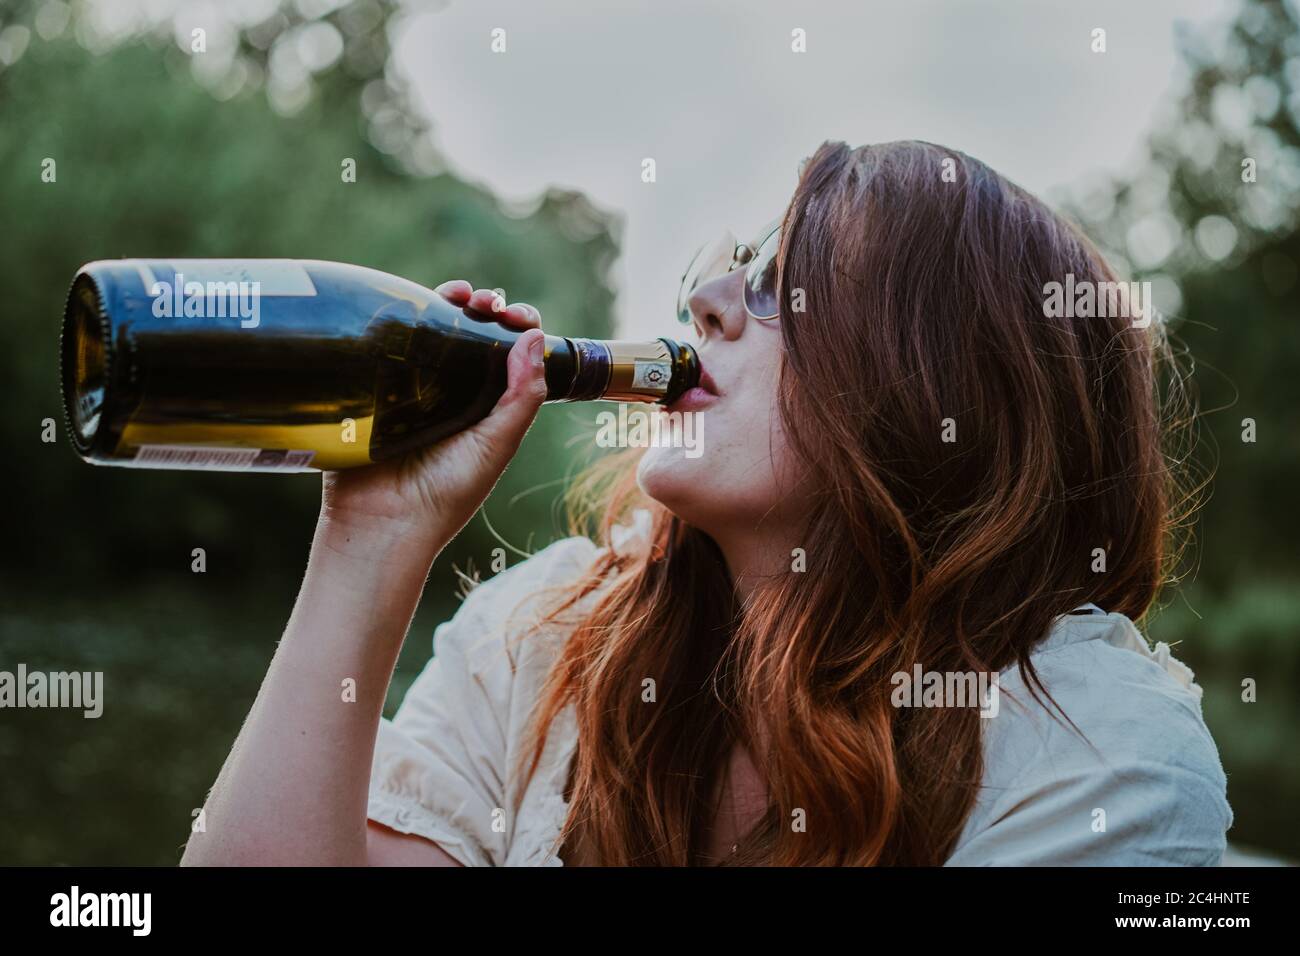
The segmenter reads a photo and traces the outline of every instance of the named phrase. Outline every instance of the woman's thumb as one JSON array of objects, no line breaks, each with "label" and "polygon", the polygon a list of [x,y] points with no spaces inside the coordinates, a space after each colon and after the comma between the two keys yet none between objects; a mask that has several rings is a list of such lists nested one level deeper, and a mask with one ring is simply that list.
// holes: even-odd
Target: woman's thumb
[{"label": "woman's thumb", "polygon": [[513,346],[507,358],[507,388],[489,415],[477,427],[480,437],[488,443],[493,457],[501,458],[500,464],[502,468],[514,454],[547,395],[544,362],[545,335],[540,329],[529,329],[523,333]]}]

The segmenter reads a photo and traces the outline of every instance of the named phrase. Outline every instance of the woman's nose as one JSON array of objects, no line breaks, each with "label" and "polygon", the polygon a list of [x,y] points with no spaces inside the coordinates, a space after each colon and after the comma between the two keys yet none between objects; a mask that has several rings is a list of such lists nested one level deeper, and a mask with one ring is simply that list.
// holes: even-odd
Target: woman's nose
[{"label": "woman's nose", "polygon": [[737,269],[724,275],[702,282],[690,295],[687,302],[694,326],[701,339],[718,338],[733,340],[741,336],[747,317],[743,299],[744,289],[744,270]]}]

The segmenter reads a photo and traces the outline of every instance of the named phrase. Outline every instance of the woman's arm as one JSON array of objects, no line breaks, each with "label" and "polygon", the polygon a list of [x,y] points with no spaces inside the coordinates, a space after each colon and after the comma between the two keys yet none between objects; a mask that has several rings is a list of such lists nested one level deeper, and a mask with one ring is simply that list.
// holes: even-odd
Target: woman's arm
[{"label": "woman's arm", "polygon": [[[489,417],[473,428],[405,461],[326,476],[322,508],[300,594],[265,680],[205,805],[205,831],[191,835],[182,865],[361,865],[371,862],[447,864],[456,862],[430,842],[367,824],[367,798],[375,740],[392,671],[433,560],[475,512],[518,447],[545,395],[540,332],[524,335],[510,353],[507,391]],[[538,325],[535,309],[512,305],[515,314],[494,313],[516,327]],[[440,290],[457,304],[474,304],[467,283]]]},{"label": "woman's arm", "polygon": [[[293,612],[259,693],[205,806],[205,832],[193,834],[182,860],[186,864],[272,865],[281,864],[361,865],[367,862],[366,809],[373,748],[389,681],[434,554],[364,525],[351,527],[324,516],[317,529],[305,578]],[[355,680],[355,703],[345,702],[344,680]]]}]

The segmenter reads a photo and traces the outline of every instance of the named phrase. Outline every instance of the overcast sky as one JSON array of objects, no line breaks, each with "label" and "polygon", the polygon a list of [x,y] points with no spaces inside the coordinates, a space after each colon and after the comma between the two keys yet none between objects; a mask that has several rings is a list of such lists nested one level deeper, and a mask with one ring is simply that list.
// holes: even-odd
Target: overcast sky
[{"label": "overcast sky", "polygon": [[[798,162],[828,137],[857,144],[906,138],[926,139],[967,151],[1040,194],[1081,183],[1101,169],[1121,172],[1135,160],[1158,107],[1176,82],[1175,31],[1179,23],[1223,23],[1237,6],[1232,0],[995,0],[895,0],[888,2],[686,0],[477,0],[439,5],[414,3],[417,12],[397,39],[397,61],[436,123],[436,142],[454,172],[511,199],[528,200],[552,184],[581,189],[601,207],[624,216],[624,254],[615,274],[623,334],[661,334],[670,327],[677,283],[694,248],[726,226],[746,235],[780,212],[792,194]],[[1104,27],[1108,51],[1093,54],[1091,31]],[[641,182],[642,159],[656,160],[657,182]],[[807,53],[791,52],[793,29],[806,30]],[[491,52],[493,28],[505,30],[506,53]]]}]

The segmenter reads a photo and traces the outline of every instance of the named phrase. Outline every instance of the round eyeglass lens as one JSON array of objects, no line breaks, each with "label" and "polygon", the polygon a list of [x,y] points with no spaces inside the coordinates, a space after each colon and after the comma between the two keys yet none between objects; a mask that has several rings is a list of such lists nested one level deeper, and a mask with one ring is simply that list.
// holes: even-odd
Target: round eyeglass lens
[{"label": "round eyeglass lens", "polygon": [[777,272],[780,231],[776,230],[765,239],[745,269],[744,300],[747,311],[756,319],[774,319],[780,314],[777,290]]}]

